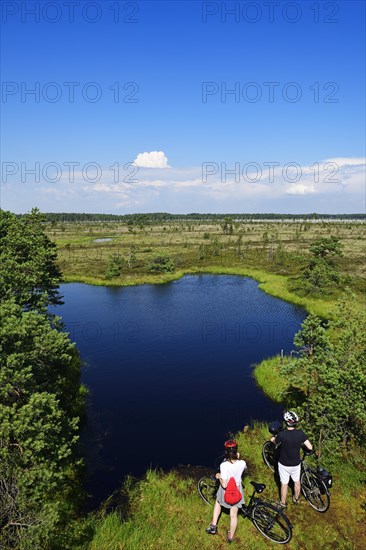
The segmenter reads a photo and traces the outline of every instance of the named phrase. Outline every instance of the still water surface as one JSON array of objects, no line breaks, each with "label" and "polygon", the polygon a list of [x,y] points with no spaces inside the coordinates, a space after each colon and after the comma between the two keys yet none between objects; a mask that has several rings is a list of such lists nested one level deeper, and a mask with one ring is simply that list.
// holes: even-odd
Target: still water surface
[{"label": "still water surface", "polygon": [[270,420],[279,417],[282,409],[266,398],[256,386],[252,376],[253,364],[268,356],[293,349],[293,337],[306,315],[303,309],[263,293],[254,280],[237,276],[193,275],[165,285],[143,285],[132,287],[98,287],[75,283],[61,285],[65,303],[56,310],[62,317],[86,365],[81,379],[90,389],[87,426],[83,429],[82,442],[88,470],[87,488],[91,495],[90,502],[96,504],[116,490],[126,474],[142,475],[149,466],[167,469],[177,464],[212,465],[214,458],[221,453],[222,443],[229,431],[237,431],[253,419]]}]

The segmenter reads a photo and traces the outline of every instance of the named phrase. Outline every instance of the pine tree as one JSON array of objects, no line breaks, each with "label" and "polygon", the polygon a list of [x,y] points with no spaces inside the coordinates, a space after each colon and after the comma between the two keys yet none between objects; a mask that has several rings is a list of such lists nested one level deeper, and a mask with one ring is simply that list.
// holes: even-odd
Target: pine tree
[{"label": "pine tree", "polygon": [[328,330],[324,328],[322,321],[314,315],[308,315],[294,341],[299,348],[299,357],[283,365],[282,372],[289,382],[283,397],[287,407],[296,407],[306,426],[307,432],[317,445],[319,453],[323,448],[332,449],[335,453],[340,445],[346,445],[355,438],[361,444],[366,436],[366,409],[364,396],[366,395],[366,313],[357,306],[354,298],[349,296],[340,302],[334,314],[334,320],[330,322]]},{"label": "pine tree", "polygon": [[19,218],[10,212],[0,211],[0,300],[14,298],[17,303],[26,308],[36,308],[44,310],[48,304],[56,304],[60,302],[60,297],[58,291],[58,284],[61,278],[61,273],[55,262],[57,256],[55,244],[51,242],[44,232],[44,218],[37,209],[33,209],[31,213]]}]

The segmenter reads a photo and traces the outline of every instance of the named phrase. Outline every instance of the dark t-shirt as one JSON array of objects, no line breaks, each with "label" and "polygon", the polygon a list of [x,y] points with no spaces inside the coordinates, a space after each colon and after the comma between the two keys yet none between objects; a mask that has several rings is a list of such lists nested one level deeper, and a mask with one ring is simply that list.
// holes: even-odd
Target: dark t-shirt
[{"label": "dark t-shirt", "polygon": [[276,444],[281,443],[279,450],[279,462],[285,466],[295,466],[299,465],[301,461],[300,456],[300,449],[302,444],[308,439],[304,432],[298,429],[292,430],[287,430],[279,432],[275,439]]}]

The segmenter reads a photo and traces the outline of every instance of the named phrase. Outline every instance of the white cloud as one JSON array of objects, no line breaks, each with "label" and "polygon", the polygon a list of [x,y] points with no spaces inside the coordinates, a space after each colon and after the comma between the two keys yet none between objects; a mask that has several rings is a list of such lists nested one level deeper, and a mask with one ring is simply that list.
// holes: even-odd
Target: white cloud
[{"label": "white cloud", "polygon": [[[140,167],[138,172],[133,176],[137,181],[132,184],[121,182],[117,184],[111,182],[109,178],[92,186],[92,191],[115,198],[119,204],[133,204],[148,205],[152,199],[159,198],[164,201],[168,197],[177,201],[177,210],[179,210],[179,201],[185,197],[191,200],[219,201],[232,201],[234,211],[238,201],[247,200],[261,200],[276,201],[282,198],[308,197],[313,201],[324,195],[334,198],[342,204],[346,196],[353,197],[364,195],[364,173],[365,163],[364,159],[342,157],[320,161],[311,165],[298,165],[297,173],[285,170],[282,165],[275,168],[271,173],[266,165],[261,165],[262,170],[260,178],[257,182],[252,174],[246,174],[246,180],[241,173],[240,181],[235,181],[235,177],[230,175],[222,175],[219,170],[204,180],[202,173],[202,167],[178,168],[172,168],[168,171],[158,166],[153,172],[145,167]],[[296,180],[291,182],[296,175]]]},{"label": "white cloud", "polygon": [[[337,157],[325,159],[315,163],[299,165],[297,173],[284,169],[284,163],[278,166],[270,173],[268,166],[262,161],[260,178],[256,182],[254,174],[248,173],[240,165],[240,178],[221,171],[219,161],[216,172],[204,178],[202,166],[180,167],[166,170],[167,160],[163,152],[157,158],[165,158],[161,165],[152,170],[142,165],[133,176],[125,170],[119,174],[120,181],[115,181],[115,173],[107,166],[101,167],[102,176],[99,182],[87,181],[82,172],[75,172],[72,183],[67,180],[35,188],[31,186],[7,184],[2,187],[10,209],[17,210],[20,196],[23,200],[22,207],[24,211],[33,205],[35,193],[39,200],[38,205],[46,211],[59,210],[69,211],[71,203],[74,210],[109,211],[121,209],[125,211],[159,211],[163,210],[179,212],[188,211],[237,211],[242,210],[271,211],[313,211],[356,212],[364,210],[365,198],[365,159],[353,157]],[[150,156],[153,152],[143,154]]]},{"label": "white cloud", "polygon": [[305,195],[313,193],[316,193],[315,188],[313,184],[305,183],[295,183],[290,185],[286,191],[287,194],[298,195]]},{"label": "white cloud", "polygon": [[366,162],[366,158],[362,157],[361,158],[351,157],[338,157],[334,158],[327,159],[323,162],[330,163],[332,162],[335,163],[340,167],[347,166],[356,166],[354,165],[361,166],[365,166]]},{"label": "white cloud", "polygon": [[117,184],[113,183],[102,182],[98,183],[92,185],[91,187],[86,185],[83,186],[83,190],[87,192],[91,190],[97,192],[104,193],[108,193],[125,194],[129,189],[128,184],[121,182]]},{"label": "white cloud", "polygon": [[134,161],[137,166],[147,168],[171,168],[168,164],[168,160],[163,151],[152,151],[150,152],[139,153]]}]

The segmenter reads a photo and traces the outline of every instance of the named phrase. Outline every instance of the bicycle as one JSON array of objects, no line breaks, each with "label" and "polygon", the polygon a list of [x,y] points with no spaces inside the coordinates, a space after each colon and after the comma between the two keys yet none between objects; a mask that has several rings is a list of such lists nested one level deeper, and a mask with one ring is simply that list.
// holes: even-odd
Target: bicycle
[{"label": "bicycle", "polygon": [[[310,455],[314,452],[303,449],[303,455],[301,458],[301,472],[300,477],[301,491],[304,497],[310,505],[319,512],[324,513],[330,508],[330,494],[329,490],[332,486],[332,475],[326,470],[320,466],[313,468],[306,463],[305,457]],[[278,448],[279,446],[270,441],[266,441],[263,445],[262,450],[262,454],[265,464],[275,473],[278,461]],[[271,424],[270,431],[275,436],[282,428],[282,426],[275,428]]]},{"label": "bicycle", "polygon": [[332,475],[325,469],[319,466],[315,469],[309,466],[304,458],[312,453],[310,452],[303,451],[303,456],[301,459],[301,477],[300,475],[301,490],[305,498],[312,507],[319,512],[324,513],[330,508],[330,495],[329,490],[332,486]]},{"label": "bicycle", "polygon": [[[289,520],[282,511],[276,504],[255,496],[256,493],[261,494],[267,485],[251,481],[254,490],[250,498],[248,505],[244,505],[239,511],[239,514],[250,519],[261,534],[273,542],[281,544],[286,544],[292,539],[292,526]],[[220,484],[219,480],[214,476],[204,476],[198,482],[198,491],[201,497],[208,505],[213,506],[216,499],[216,494]]]}]

